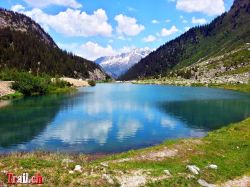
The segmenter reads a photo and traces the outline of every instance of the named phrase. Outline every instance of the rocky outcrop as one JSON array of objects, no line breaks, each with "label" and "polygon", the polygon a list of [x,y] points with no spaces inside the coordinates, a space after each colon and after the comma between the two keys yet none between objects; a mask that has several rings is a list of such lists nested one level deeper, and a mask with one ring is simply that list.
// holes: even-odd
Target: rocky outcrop
[{"label": "rocky outcrop", "polygon": [[0,81],[0,97],[2,97],[2,96],[15,93],[15,92],[12,88],[11,90],[11,86],[12,82],[10,81]]},{"label": "rocky outcrop", "polygon": [[36,33],[36,35],[46,43],[55,47],[57,47],[56,43],[53,40],[41,27],[41,26],[34,21],[30,18],[24,15],[3,9],[0,8],[0,29],[9,28],[12,30],[24,32],[32,32]]},{"label": "rocky outcrop", "polygon": [[94,71],[89,71],[89,79],[94,80],[105,80],[107,76],[106,75],[104,72],[99,69],[95,69]]},{"label": "rocky outcrop", "polygon": [[250,44],[246,43],[244,46],[236,50],[226,53],[223,55],[212,57],[206,60],[201,60],[187,67],[174,71],[170,72],[170,77],[176,77],[178,82],[182,82],[185,84],[199,83],[206,84],[223,84],[227,83],[236,84],[234,83],[241,84],[248,84],[250,80]]},{"label": "rocky outcrop", "polygon": [[84,80],[71,78],[65,77],[59,79],[69,83],[75,87],[80,87],[89,86],[88,82]]}]

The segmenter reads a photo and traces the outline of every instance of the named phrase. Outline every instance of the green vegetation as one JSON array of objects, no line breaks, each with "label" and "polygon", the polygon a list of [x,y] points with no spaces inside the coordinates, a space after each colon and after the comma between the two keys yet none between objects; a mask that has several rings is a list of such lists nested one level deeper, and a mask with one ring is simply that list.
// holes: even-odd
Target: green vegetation
[{"label": "green vegetation", "polygon": [[93,87],[94,86],[96,86],[96,82],[93,80],[88,80],[88,84]]},{"label": "green vegetation", "polygon": [[[215,56],[219,56],[241,47],[250,41],[249,28],[250,19],[249,14],[249,1],[245,0],[235,0],[234,4],[229,12],[227,12],[216,18],[209,24],[192,28],[188,31],[175,39],[163,45],[143,59],[126,73],[119,78],[122,80],[129,80],[159,76],[165,76],[170,72],[168,71],[177,70],[189,66],[192,64],[203,60],[203,61]],[[231,67],[243,62],[244,59],[248,59],[249,63],[249,52],[247,48],[246,50],[232,57],[230,61],[225,62],[226,67]],[[184,77],[190,77],[189,73],[184,73]]]},{"label": "green vegetation", "polygon": [[250,93],[250,84],[209,84],[208,86],[210,87],[219,88],[231,90],[245,92]]},{"label": "green vegetation", "polygon": [[35,22],[30,18],[22,14],[16,13],[12,11],[5,10],[0,8],[0,17],[3,19],[3,23],[8,22],[9,27],[4,28],[0,28],[0,69],[4,67],[9,69],[15,68],[19,70],[30,71],[35,74],[39,73],[45,73],[53,77],[57,75],[62,76],[78,78],[90,78],[89,72],[92,72],[97,69],[101,70],[99,66],[94,63],[90,61],[77,56],[71,53],[62,50],[58,47],[50,36]]},{"label": "green vegetation", "polygon": [[[201,179],[213,184],[220,184],[235,179],[250,175],[250,117],[242,122],[236,123],[215,131],[209,133],[206,137],[198,139],[181,139],[168,141],[160,145],[144,149],[122,153],[100,158],[93,156],[81,155],[72,155],[56,153],[45,153],[41,152],[31,153],[17,153],[0,156],[0,170],[10,171],[18,175],[27,172],[32,175],[38,172],[44,177],[44,184],[47,186],[85,186],[118,186],[118,183],[131,179],[135,176],[144,177],[146,182],[145,186],[199,186],[196,180]],[[190,171],[186,169],[186,165],[195,165],[201,169],[198,175],[193,175]],[[83,171],[70,173],[76,165],[81,165]],[[7,182],[6,174],[0,173],[0,181]],[[206,167],[210,164],[218,165],[218,169],[211,169]],[[104,178],[104,174],[109,176],[112,179],[113,183]],[[171,175],[167,175],[163,170],[168,170]],[[162,153],[166,156],[157,157]]]},{"label": "green vegetation", "polygon": [[0,80],[9,81],[14,81],[13,85],[12,83],[12,88],[17,91],[17,93],[2,97],[4,98],[2,99],[10,98],[14,98],[18,96],[20,97],[21,94],[28,96],[35,95],[44,95],[50,93],[58,93],[72,91],[73,89],[70,84],[57,78],[53,79],[49,76],[45,74],[41,74],[36,76],[24,71],[19,71],[11,69],[5,69],[0,72]]},{"label": "green vegetation", "polygon": [[15,93],[2,96],[1,98],[0,96],[0,100],[6,100],[15,99],[23,97],[23,94],[19,92],[15,92]]}]

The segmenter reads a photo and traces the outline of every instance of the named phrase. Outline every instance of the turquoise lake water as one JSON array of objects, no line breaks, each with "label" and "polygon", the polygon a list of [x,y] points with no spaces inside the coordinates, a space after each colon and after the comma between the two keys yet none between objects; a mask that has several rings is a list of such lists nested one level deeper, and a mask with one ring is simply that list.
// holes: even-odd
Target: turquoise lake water
[{"label": "turquoise lake water", "polygon": [[29,97],[13,101],[7,106],[0,109],[0,152],[3,153],[13,151],[31,151],[35,150],[84,153],[110,153],[126,151],[132,149],[137,149],[161,143],[165,140],[170,139],[189,137],[200,137],[205,136],[208,131],[214,130],[231,123],[240,121],[250,116],[250,95],[238,92],[207,88],[152,85],[114,84],[97,84],[97,87],[91,87],[81,88],[78,92],[71,94],[36,97]]}]

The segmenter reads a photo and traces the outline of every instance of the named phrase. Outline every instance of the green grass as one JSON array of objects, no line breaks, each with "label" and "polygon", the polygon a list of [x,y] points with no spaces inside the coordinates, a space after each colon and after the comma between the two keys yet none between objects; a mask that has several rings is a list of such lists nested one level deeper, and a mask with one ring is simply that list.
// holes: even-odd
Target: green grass
[{"label": "green grass", "polygon": [[209,87],[218,88],[226,89],[231,90],[243,92],[250,93],[250,84],[209,84]]},{"label": "green grass", "polygon": [[[56,153],[45,153],[41,152],[29,153],[16,153],[5,155],[0,155],[0,170],[12,171],[16,174],[20,174],[25,171],[31,174],[38,172],[42,174],[45,178],[44,182],[46,186],[61,186],[65,185],[78,186],[118,186],[118,181],[114,178],[125,175],[132,175],[131,171],[151,171],[147,176],[152,179],[166,175],[162,172],[167,169],[171,172],[171,177],[160,180],[148,180],[146,186],[198,186],[197,179],[203,179],[210,183],[216,184],[220,184],[233,179],[241,177],[245,175],[250,176],[250,117],[242,122],[236,123],[215,131],[209,133],[206,137],[198,139],[180,139],[167,141],[157,146],[147,148],[139,150],[132,150],[124,153],[107,156],[91,161],[87,161],[94,156],[88,155],[72,155]],[[138,159],[143,155],[147,157],[148,154],[164,150],[172,150],[174,149],[178,150],[177,156],[167,157],[160,160],[148,160]],[[197,166],[201,169],[200,174],[190,179],[187,177],[191,174],[185,167],[189,164],[193,164]],[[102,174],[109,174],[114,180],[114,185],[108,184],[106,180],[102,178]],[[83,172],[79,173],[69,174],[69,171],[74,169],[77,164],[81,165]],[[210,164],[216,164],[219,168],[216,170],[205,168]],[[0,173],[0,181],[6,182],[6,176]],[[71,159],[73,163],[64,164],[63,159]],[[123,162],[114,162],[125,158],[130,158],[130,160]],[[104,167],[100,164],[107,161],[109,167]]]},{"label": "green grass", "polygon": [[19,92],[15,92],[15,93],[2,96],[1,98],[0,96],[0,100],[5,100],[16,99],[24,97],[23,96],[23,94]]},{"label": "green grass", "polygon": [[[187,86],[200,87],[206,86],[214,88],[218,88],[231,90],[243,92],[250,93],[250,84],[210,84],[206,85],[202,83],[200,83],[196,82],[198,83],[193,83],[190,85]],[[182,85],[180,85],[180,84],[177,79],[171,78],[163,78],[159,79],[151,79],[139,80],[135,82],[132,83],[137,84],[157,84],[168,85],[172,85],[186,86],[184,82]]]},{"label": "green grass", "polygon": [[17,93],[5,96],[1,99],[9,99],[19,97],[22,95],[27,96],[42,95],[49,94],[70,92],[76,90],[70,84],[66,82],[61,80],[57,77],[53,78],[48,75],[44,74],[34,75],[24,71],[18,71],[14,69],[4,69],[0,71],[0,80],[9,81],[14,81],[11,88],[17,91]]},{"label": "green grass", "polygon": [[220,75],[228,75],[241,74],[245,73],[250,72],[250,65],[246,66],[244,66],[237,69],[236,70],[228,71]]}]

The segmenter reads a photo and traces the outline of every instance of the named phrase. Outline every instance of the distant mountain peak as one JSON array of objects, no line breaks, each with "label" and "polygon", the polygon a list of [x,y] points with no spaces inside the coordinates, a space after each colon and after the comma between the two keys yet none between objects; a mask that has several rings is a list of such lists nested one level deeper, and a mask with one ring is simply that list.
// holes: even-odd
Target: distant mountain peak
[{"label": "distant mountain peak", "polygon": [[136,48],[132,49],[128,52],[122,53],[114,56],[110,56],[102,57],[98,58],[95,62],[101,66],[106,72],[108,74],[114,78],[117,78],[123,74],[126,73],[127,70],[137,63],[143,58],[150,54],[151,50],[146,48]]}]

